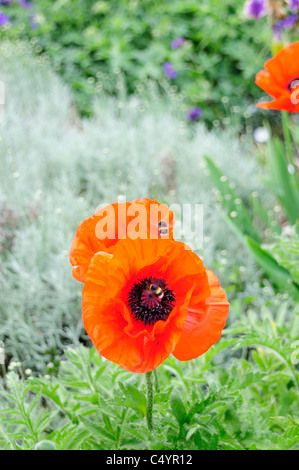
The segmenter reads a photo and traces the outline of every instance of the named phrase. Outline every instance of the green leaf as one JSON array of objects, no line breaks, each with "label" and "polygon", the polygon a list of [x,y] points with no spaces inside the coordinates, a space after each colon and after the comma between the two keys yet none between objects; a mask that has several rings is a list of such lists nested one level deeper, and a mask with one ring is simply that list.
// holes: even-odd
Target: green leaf
[{"label": "green leaf", "polygon": [[100,425],[80,415],[79,420],[87,430],[91,433],[93,437],[98,436],[101,440],[103,437],[109,440],[114,441],[115,439],[113,435],[109,433]]},{"label": "green leaf", "polygon": [[172,412],[176,419],[179,425],[182,426],[187,420],[188,415],[187,414],[185,407],[178,393],[174,392],[171,397],[170,400],[170,405]]},{"label": "green leaf", "polygon": [[78,431],[77,429],[76,431],[72,437],[69,441],[65,446],[64,449],[67,450],[77,450],[81,447],[80,446],[89,435],[88,431],[86,430]]},{"label": "green leaf", "polygon": [[124,384],[120,382],[119,385],[122,390],[126,396],[126,398],[125,402],[126,406],[135,410],[139,412],[144,416],[146,416],[146,409],[147,407],[146,398],[144,394],[134,386],[128,383]]},{"label": "green leaf", "polygon": [[288,169],[284,147],[281,141],[277,138],[272,138],[268,146],[268,150],[267,154],[270,173],[270,179],[266,181],[269,186],[280,201],[285,209],[288,218],[291,224],[295,224],[297,219],[299,216],[299,191],[293,183],[293,180],[290,175]]},{"label": "green leaf", "polygon": [[217,450],[218,443],[219,439],[218,435],[212,432],[210,432],[210,430],[205,427],[199,426],[198,429],[199,429],[194,435],[194,441],[196,445],[199,450]]},{"label": "green leaf", "polygon": [[56,446],[55,443],[49,440],[42,440],[35,445],[34,449],[37,450],[56,450]]},{"label": "green leaf", "polygon": [[292,278],[288,270],[278,264],[276,260],[266,251],[259,246],[256,242],[249,237],[245,237],[248,246],[250,250],[254,256],[257,262],[263,269],[277,287],[290,292],[296,297],[294,298],[299,298],[299,291],[292,281]]},{"label": "green leaf", "polygon": [[260,242],[261,238],[252,222],[252,218],[243,202],[238,196],[236,192],[232,189],[227,178],[209,157],[205,156],[205,160],[210,173],[211,179],[214,185],[218,190],[222,198],[222,206],[226,209],[228,217],[232,225],[235,225],[237,231],[249,236],[258,242]]}]

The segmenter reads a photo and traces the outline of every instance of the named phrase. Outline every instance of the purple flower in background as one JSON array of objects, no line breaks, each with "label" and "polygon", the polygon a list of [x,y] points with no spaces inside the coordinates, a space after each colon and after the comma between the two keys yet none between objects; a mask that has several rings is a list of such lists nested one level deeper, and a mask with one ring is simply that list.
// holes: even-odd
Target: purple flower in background
[{"label": "purple flower in background", "polygon": [[37,20],[37,15],[35,14],[31,14],[33,15],[30,15],[31,28],[33,29],[37,29],[39,26],[39,22]]},{"label": "purple flower in background", "polygon": [[174,68],[172,64],[169,62],[165,62],[163,65],[163,70],[166,75],[171,79],[175,79],[177,76],[177,72]]},{"label": "purple flower in background", "polygon": [[189,109],[187,113],[187,119],[191,121],[195,121],[199,119],[201,117],[202,113],[202,109],[198,107],[193,107]]},{"label": "purple flower in background", "polygon": [[291,11],[295,11],[294,12],[299,10],[299,0],[288,0],[289,7]]},{"label": "purple flower in background", "polygon": [[12,0],[2,0],[1,3],[3,5],[9,4]]},{"label": "purple flower in background", "polygon": [[294,14],[293,14],[289,16],[276,23],[273,28],[277,33],[286,29],[292,28],[296,23],[298,19],[298,15]]},{"label": "purple flower in background", "polygon": [[185,38],[181,36],[176,38],[171,42],[171,49],[175,50],[182,46],[185,41]]},{"label": "purple flower in background", "polygon": [[282,37],[280,29],[276,26],[278,25],[276,24],[274,25],[273,26],[273,38],[274,42],[280,43],[279,42],[281,41]]},{"label": "purple flower in background", "polygon": [[18,0],[21,7],[22,6],[24,8],[29,9],[33,7],[31,6],[33,6],[31,2],[27,0]]},{"label": "purple flower in background", "polygon": [[0,11],[0,26],[2,26],[10,22],[10,21],[9,17],[4,14],[4,13]]},{"label": "purple flower in background", "polygon": [[257,19],[255,20],[260,20],[260,18],[266,15],[266,7],[265,0],[247,0],[247,1],[244,8],[245,13],[247,17]]}]

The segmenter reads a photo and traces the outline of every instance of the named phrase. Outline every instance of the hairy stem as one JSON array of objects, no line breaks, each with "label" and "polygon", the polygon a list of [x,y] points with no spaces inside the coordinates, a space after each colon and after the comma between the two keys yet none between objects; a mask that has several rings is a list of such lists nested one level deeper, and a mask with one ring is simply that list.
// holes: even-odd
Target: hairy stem
[{"label": "hairy stem", "polygon": [[147,396],[147,412],[146,416],[147,420],[147,424],[149,431],[152,431],[153,427],[153,419],[152,415],[153,405],[153,386],[152,375],[152,371],[146,373]]}]

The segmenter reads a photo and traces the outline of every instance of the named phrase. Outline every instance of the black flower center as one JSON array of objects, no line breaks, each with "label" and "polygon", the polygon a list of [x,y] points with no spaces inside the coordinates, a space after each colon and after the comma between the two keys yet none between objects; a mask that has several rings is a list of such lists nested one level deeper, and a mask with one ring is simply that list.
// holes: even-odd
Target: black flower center
[{"label": "black flower center", "polygon": [[291,93],[297,86],[299,86],[299,77],[294,79],[288,84],[288,89]]},{"label": "black flower center", "polygon": [[162,279],[147,277],[134,283],[134,284],[128,295],[128,305],[135,319],[140,320],[146,325],[153,325],[159,320],[166,321],[169,315],[174,308],[175,296],[174,292],[167,287],[167,283]]}]

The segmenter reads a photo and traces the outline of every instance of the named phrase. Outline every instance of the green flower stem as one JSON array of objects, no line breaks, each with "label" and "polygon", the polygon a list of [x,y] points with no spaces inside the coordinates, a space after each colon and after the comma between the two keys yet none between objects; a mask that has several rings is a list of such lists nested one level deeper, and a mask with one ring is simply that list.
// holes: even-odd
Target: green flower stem
[{"label": "green flower stem", "polygon": [[293,166],[295,173],[296,171],[295,162],[293,149],[292,146],[292,140],[290,131],[289,126],[289,116],[287,112],[283,111],[282,112],[282,121],[284,138],[289,159],[289,163]]},{"label": "green flower stem", "polygon": [[147,396],[147,411],[146,416],[147,420],[147,424],[149,431],[152,431],[153,427],[153,419],[152,415],[153,405],[153,386],[152,375],[152,371],[146,373]]}]

